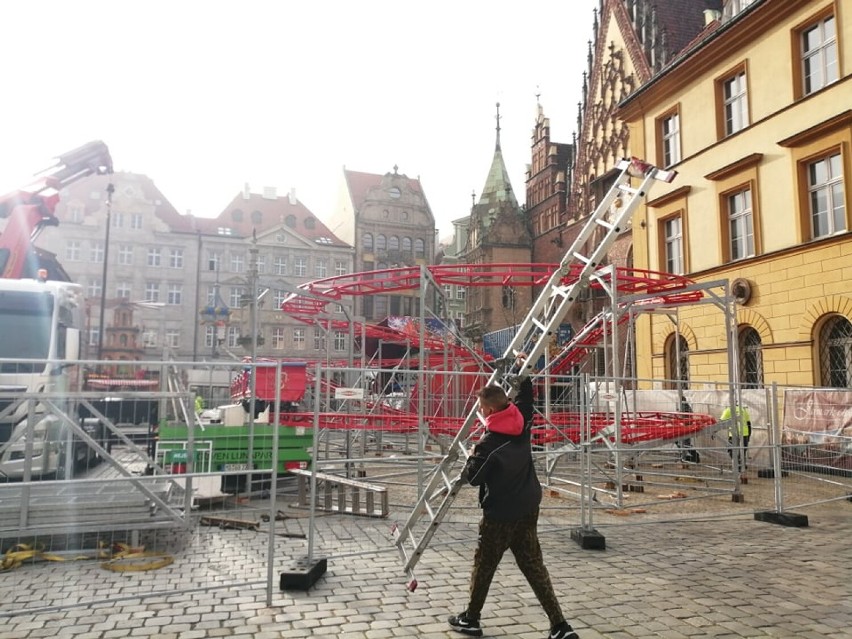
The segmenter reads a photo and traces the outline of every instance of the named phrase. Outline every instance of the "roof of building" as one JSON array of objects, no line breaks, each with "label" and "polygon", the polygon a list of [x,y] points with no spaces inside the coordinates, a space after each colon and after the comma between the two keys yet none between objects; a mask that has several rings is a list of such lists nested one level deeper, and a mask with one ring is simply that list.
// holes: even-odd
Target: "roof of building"
[{"label": "roof of building", "polygon": [[349,247],[349,245],[333,234],[330,229],[292,194],[281,197],[271,193],[262,194],[239,192],[216,218],[193,218],[194,229],[205,234],[214,235],[245,237],[284,225],[306,239],[325,246]]},{"label": "roof of building", "polygon": [[410,178],[404,174],[397,173],[395,166],[395,171],[386,173],[383,175],[349,170],[344,168],[344,174],[352,203],[356,208],[360,208],[367,199],[370,192],[381,187],[383,182],[389,178],[395,178],[408,188],[412,193],[425,197],[420,180],[415,178]]},{"label": "roof of building", "polygon": [[696,34],[701,33],[705,26],[704,10],[722,11],[723,0],[656,0],[656,18],[660,27],[666,33],[666,47],[674,56],[681,51],[694,40]]}]

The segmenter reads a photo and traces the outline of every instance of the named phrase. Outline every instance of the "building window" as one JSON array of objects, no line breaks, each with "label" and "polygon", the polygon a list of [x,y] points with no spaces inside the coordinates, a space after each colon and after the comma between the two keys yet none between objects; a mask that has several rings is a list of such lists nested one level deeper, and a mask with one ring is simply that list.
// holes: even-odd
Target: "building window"
[{"label": "building window", "polygon": [[404,254],[410,254],[412,250],[412,241],[410,237],[403,237],[401,241],[401,249]]},{"label": "building window", "polygon": [[762,343],[759,333],[754,328],[746,326],[739,332],[738,341],[739,370],[740,380],[744,388],[762,388],[764,384],[762,352]]},{"label": "building window", "polygon": [[422,239],[417,238],[414,244],[414,252],[416,258],[425,258],[425,243]]},{"label": "building window", "polygon": [[160,248],[149,248],[147,255],[147,265],[150,267],[159,267],[161,263],[161,252]]},{"label": "building window", "polygon": [[90,248],[90,261],[97,263],[102,263],[104,259],[104,244],[101,242],[95,242]]},{"label": "building window", "polygon": [[116,290],[116,294],[118,298],[129,299],[131,293],[131,289],[130,282],[122,281],[117,284]]},{"label": "building window", "polygon": [[92,298],[100,298],[102,290],[101,283],[100,279],[90,279],[88,284],[87,291],[87,297]]},{"label": "building window", "polygon": [[158,346],[158,334],[156,330],[144,330],[142,335],[143,339],[143,346],[146,348],[153,348]]},{"label": "building window", "polygon": [[732,261],[755,256],[754,228],[751,195],[751,190],[747,188],[739,192],[727,196],[727,209],[729,232],[729,243],[730,257]]},{"label": "building window", "polygon": [[170,249],[170,253],[169,264],[170,268],[178,269],[183,268],[184,264],[184,260],[183,249],[178,248]]},{"label": "building window", "polygon": [[665,347],[666,376],[667,380],[666,385],[669,388],[676,388],[681,390],[689,388],[689,361],[688,356],[689,350],[687,341],[682,335],[674,334],[667,339]]},{"label": "building window", "polygon": [[286,275],[287,273],[286,265],[287,263],[286,257],[280,256],[275,256],[273,264],[274,273],[277,275]]},{"label": "building window", "polygon": [[256,259],[255,266],[256,264],[256,270],[258,274],[265,274],[266,257],[264,256],[258,255]]},{"label": "building window", "polygon": [[166,346],[170,348],[178,348],[180,341],[180,333],[179,329],[167,329],[165,332],[165,338]]},{"label": "building window", "polygon": [[245,293],[243,287],[231,287],[229,295],[229,306],[232,308],[237,308],[241,306],[242,300]]},{"label": "building window", "polygon": [[231,254],[231,265],[230,270],[235,273],[239,273],[243,272],[244,268],[244,256],[240,254]]},{"label": "building window", "polygon": [[93,346],[97,346],[99,341],[100,331],[99,327],[94,327],[89,329],[89,338],[88,345]]},{"label": "building window", "polygon": [[681,158],[680,129],[679,113],[676,109],[675,111],[663,115],[658,121],[658,142],[661,153],[658,162],[665,167],[669,167],[680,162]]},{"label": "building window", "polygon": [[118,252],[118,265],[133,265],[133,247],[129,245],[120,245]]},{"label": "building window", "polygon": [[366,251],[372,251],[374,246],[373,235],[369,233],[365,233],[362,237],[362,248]]},{"label": "building window", "polygon": [[503,285],[501,291],[501,303],[503,308],[509,310],[514,310],[516,301],[515,289],[511,286]]},{"label": "building window", "polygon": [[135,230],[142,229],[142,215],[137,213],[133,213],[135,214],[131,214],[131,228]]},{"label": "building window", "polygon": [[838,53],[838,46],[835,15],[829,15],[799,31],[799,53],[801,60],[801,87],[802,95],[808,95],[838,80],[839,76]]},{"label": "building window", "polygon": [[819,354],[821,374],[820,382],[822,386],[834,388],[852,388],[852,322],[840,315],[836,315],[829,318],[822,326],[819,332]]},{"label": "building window", "polygon": [[456,285],[455,296],[456,300],[464,301],[466,298],[466,288],[461,285]]},{"label": "building window", "polygon": [[296,257],[294,264],[294,275],[296,276],[303,277],[307,276],[307,257]]},{"label": "building window", "polygon": [[338,276],[347,275],[347,266],[345,261],[341,260],[335,260],[335,275]]},{"label": "building window", "polygon": [[114,211],[111,213],[112,221],[112,226],[118,228],[123,227],[124,217],[123,213],[119,211]]},{"label": "building window", "polygon": [[318,351],[325,350],[325,344],[324,331],[320,328],[314,328],[313,333],[313,348]]},{"label": "building window", "polygon": [[66,260],[71,261],[80,261],[80,254],[81,250],[80,245],[80,241],[74,240],[67,241],[65,254]]},{"label": "building window", "polygon": [[145,301],[150,302],[159,302],[159,298],[160,284],[157,282],[147,282],[145,290]]},{"label": "building window", "polygon": [[388,296],[384,295],[373,296],[373,302],[374,308],[373,319],[383,319],[387,317],[388,313]]},{"label": "building window", "polygon": [[685,271],[684,256],[684,246],[682,228],[682,220],[681,216],[676,216],[668,219],[663,222],[664,242],[664,264],[666,272],[674,274],[683,275]]},{"label": "building window", "polygon": [[396,236],[390,236],[388,240],[388,251],[399,251],[399,238]]},{"label": "building window", "polygon": [[239,328],[235,326],[228,326],[226,333],[227,346],[230,348],[234,348],[238,345],[239,335]]},{"label": "building window", "polygon": [[301,328],[293,329],[293,344],[295,350],[305,350],[305,329]]},{"label": "building window", "polygon": [[273,302],[275,309],[280,309],[284,302],[288,294],[285,290],[276,290]]},{"label": "building window", "polygon": [[327,276],[327,259],[317,258],[315,261],[315,276],[318,277],[323,278]]},{"label": "building window", "polygon": [[84,209],[82,205],[78,204],[68,204],[68,213],[69,221],[73,223],[82,223],[84,220]]},{"label": "building window", "polygon": [[376,240],[375,245],[376,251],[387,251],[387,240],[386,235],[380,234],[376,236]]},{"label": "building window", "polygon": [[272,329],[272,348],[275,350],[283,350],[285,347],[285,329],[281,327],[277,327]]},{"label": "building window", "polygon": [[747,81],[744,67],[740,67],[737,71],[721,80],[717,85],[720,91],[721,123],[721,137],[727,137],[743,129],[749,125],[747,86]]},{"label": "building window", "polygon": [[341,331],[335,331],[334,336],[333,347],[335,352],[344,352],[346,349],[346,334]]},{"label": "building window", "polygon": [[842,163],[840,154],[836,153],[811,162],[807,166],[810,213],[812,237],[815,239],[847,230],[846,218]]},{"label": "building window", "polygon": [[182,284],[168,284],[167,300],[168,304],[173,305],[180,305],[182,302]]}]

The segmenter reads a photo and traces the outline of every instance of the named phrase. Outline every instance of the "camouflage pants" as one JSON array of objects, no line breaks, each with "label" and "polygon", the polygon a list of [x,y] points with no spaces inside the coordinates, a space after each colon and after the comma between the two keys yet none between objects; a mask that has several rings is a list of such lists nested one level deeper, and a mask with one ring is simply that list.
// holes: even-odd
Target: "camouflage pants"
[{"label": "camouflage pants", "polygon": [[538,509],[520,520],[509,522],[493,521],[483,517],[479,526],[479,538],[474,560],[470,589],[470,600],[467,612],[478,620],[495,572],[506,550],[511,549],[519,568],[526,578],[545,611],[552,626],[564,620],[561,608],[555,595],[549,575],[544,563],[537,534]]}]

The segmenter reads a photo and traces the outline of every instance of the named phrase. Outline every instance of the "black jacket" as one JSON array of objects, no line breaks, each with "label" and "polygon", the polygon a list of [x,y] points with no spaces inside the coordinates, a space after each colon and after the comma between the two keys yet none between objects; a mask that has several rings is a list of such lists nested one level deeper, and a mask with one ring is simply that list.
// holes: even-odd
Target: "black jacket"
[{"label": "black jacket", "polygon": [[537,509],[541,502],[542,490],[536,474],[531,451],[530,434],[533,418],[533,388],[529,377],[522,382],[515,403],[524,418],[525,425],[522,433],[516,437],[493,432],[486,432],[475,446],[473,453],[466,463],[464,471],[470,485],[479,486],[479,501],[485,517],[497,521],[514,521],[522,518]]}]

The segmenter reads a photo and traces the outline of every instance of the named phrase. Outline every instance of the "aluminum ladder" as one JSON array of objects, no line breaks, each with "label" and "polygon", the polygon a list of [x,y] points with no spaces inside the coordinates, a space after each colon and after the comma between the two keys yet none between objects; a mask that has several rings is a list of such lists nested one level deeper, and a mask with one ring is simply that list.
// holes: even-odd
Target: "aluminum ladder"
[{"label": "aluminum ladder", "polygon": [[[496,361],[488,384],[499,384],[511,398],[515,396],[520,380],[533,374],[535,364],[544,353],[552,336],[582,292],[588,288],[592,277],[618,236],[629,228],[631,216],[655,180],[671,182],[676,175],[676,171],[665,171],[634,158],[620,161],[617,168],[620,172],[614,184],[591,215],[536,299],[501,359]],[[406,522],[402,526],[394,525],[392,532],[409,579],[407,590],[412,591],[418,586],[413,570],[462,486],[461,472],[468,457],[469,439],[480,431],[483,422],[477,405],[471,409],[442,460],[436,468]],[[589,255],[582,252],[603,229],[603,237]],[[631,178],[641,179],[638,187],[632,187]]]}]

